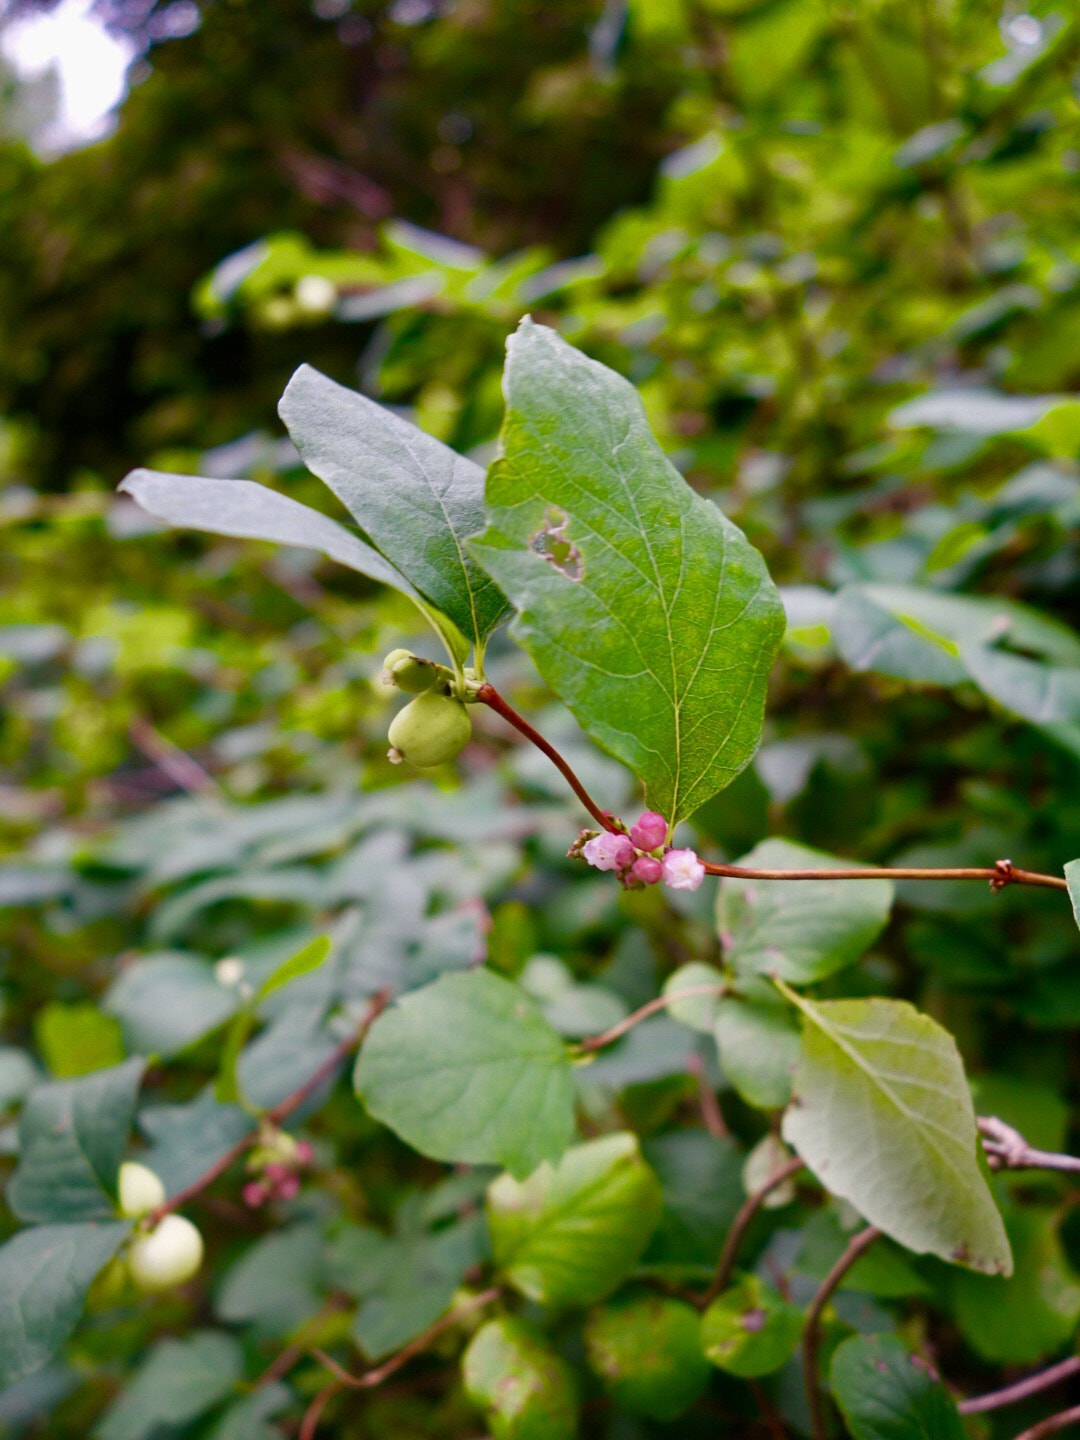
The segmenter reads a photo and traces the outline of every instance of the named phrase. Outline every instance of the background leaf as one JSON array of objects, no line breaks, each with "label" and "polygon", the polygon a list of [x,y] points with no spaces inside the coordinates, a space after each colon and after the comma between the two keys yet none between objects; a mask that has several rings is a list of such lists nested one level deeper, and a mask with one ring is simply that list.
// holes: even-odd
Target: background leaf
[{"label": "background leaf", "polygon": [[145,1061],[135,1057],[114,1068],[74,1080],[52,1082],[35,1088],[27,1099],[20,1121],[20,1163],[5,1192],[7,1204],[23,1220],[54,1222],[111,1218],[116,1176],[128,1139]]},{"label": "background leaf", "polygon": [[136,1371],[128,1386],[107,1410],[96,1433],[99,1440],[145,1440],[163,1429],[176,1429],[207,1413],[234,1392],[243,1370],[239,1341],[221,1332],[196,1331],[182,1338],[159,1341]]},{"label": "background leaf", "polygon": [[470,547],[520,611],[512,631],[589,734],[645,782],[647,804],[672,820],[689,814],[734,778],[749,761],[760,739],[765,684],[783,629],[783,608],[759,554],[711,502],[694,493],[662,453],[648,427],[640,399],[628,381],[576,351],[551,330],[526,319],[508,343],[502,457],[490,470],[487,488],[488,529]]},{"label": "background leaf", "polygon": [[1004,1227],[977,1160],[978,1145],[971,1097],[954,1040],[940,1026],[905,1002],[888,999],[810,1002],[784,986],[784,992],[803,1013],[803,1050],[795,1073],[792,1102],[784,1115],[782,1135],[829,1190],[850,1202],[868,1221],[917,1253],[930,1253],[990,1274],[1010,1274],[1012,1259]]},{"label": "background leaf", "polygon": [[104,1224],[77,1224],[34,1227],[18,1233],[0,1249],[0,1389],[42,1368],[60,1348],[79,1320],[87,1291],[100,1270],[109,1262],[130,1230],[128,1223],[116,1222]]},{"label": "background leaf", "polygon": [[965,1432],[953,1398],[927,1367],[897,1338],[890,1335],[855,1335],[841,1343],[834,1354],[830,1368],[830,1386],[854,1440],[961,1440]]},{"label": "background leaf", "polygon": [[512,1285],[528,1298],[550,1306],[588,1305],[608,1294],[633,1270],[659,1220],[661,1207],[660,1182],[641,1156],[635,1135],[620,1132],[570,1148],[555,1166],[545,1165],[520,1183],[507,1174],[498,1178],[488,1190],[488,1213],[494,1259]]},{"label": "background leaf", "polygon": [[[717,921],[726,959],[738,972],[775,975],[793,984],[808,984],[821,979],[859,958],[882,930],[889,916],[895,889],[889,880],[817,881],[750,880],[727,877],[720,882],[717,904]],[[850,862],[783,839],[768,839],[736,862],[747,867],[769,869],[852,868]]]},{"label": "background leaf", "polygon": [[355,1073],[356,1090],[369,1112],[423,1154],[446,1161],[501,1165],[519,1177],[531,1172],[542,1160],[559,1158],[573,1134],[574,1088],[566,1046],[521,988],[487,970],[445,975],[431,985],[402,997],[373,1024],[360,1052]]},{"label": "background leaf", "polygon": [[278,409],[307,466],[335,492],[372,540],[410,582],[471,641],[482,643],[510,612],[504,597],[466,552],[463,542],[483,526],[483,469],[391,411],[304,364],[293,374]]}]

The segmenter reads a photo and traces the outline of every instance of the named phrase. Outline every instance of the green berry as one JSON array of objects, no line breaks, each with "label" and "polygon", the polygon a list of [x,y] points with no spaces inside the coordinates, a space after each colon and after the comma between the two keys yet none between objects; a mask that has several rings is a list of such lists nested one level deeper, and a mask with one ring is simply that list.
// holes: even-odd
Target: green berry
[{"label": "green berry", "polygon": [[428,690],[409,702],[394,718],[389,729],[388,738],[393,751],[391,758],[403,759],[420,768],[431,768],[455,759],[471,737],[471,719],[466,706],[458,700]]},{"label": "green berry", "polygon": [[172,1214],[165,1216],[154,1229],[135,1238],[128,1254],[129,1270],[137,1286],[146,1293],[156,1293],[169,1290],[184,1283],[196,1274],[202,1262],[204,1248],[201,1234],[192,1222],[181,1216]]},{"label": "green berry", "polygon": [[420,695],[439,683],[451,679],[451,672],[443,666],[413,654],[405,649],[399,648],[390,652],[384,659],[382,675],[385,683],[412,695]]},{"label": "green berry", "polygon": [[128,1218],[139,1218],[149,1214],[165,1202],[166,1194],[164,1185],[155,1172],[137,1162],[123,1162],[119,1168],[118,1183],[118,1194],[121,1213]]}]

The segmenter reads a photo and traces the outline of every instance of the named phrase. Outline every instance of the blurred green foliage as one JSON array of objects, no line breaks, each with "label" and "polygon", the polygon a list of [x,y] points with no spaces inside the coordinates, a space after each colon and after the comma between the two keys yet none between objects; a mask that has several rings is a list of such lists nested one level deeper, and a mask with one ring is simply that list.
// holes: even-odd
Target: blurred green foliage
[{"label": "blurred green foliage", "polygon": [[[0,907],[2,1149],[14,1158],[20,1101],[44,1076],[69,1079],[154,1054],[137,1121],[143,1157],[176,1191],[235,1139],[245,1118],[213,1096],[225,1025],[279,963],[321,932],[334,937],[334,960],[265,999],[236,1071],[252,1104],[274,1106],[327,1057],[340,1019],[385,985],[418,985],[478,957],[527,988],[559,1032],[574,1037],[612,1025],[687,961],[720,962],[711,897],[625,893],[562,858],[582,819],[554,771],[488,719],[453,771],[409,779],[385,761],[386,693],[374,682],[384,650],[422,641],[407,603],[307,553],[161,531],[111,488],[134,463],[258,478],[325,507],[281,435],[272,407],[288,375],[303,359],[397,407],[449,444],[486,462],[500,423],[503,340],[527,311],[635,382],[660,442],[690,481],[744,528],[785,590],[790,632],[772,683],[765,742],[749,771],[696,815],[687,839],[715,858],[738,858],[770,835],[865,862],[986,865],[1000,856],[1049,871],[1080,853],[1080,591],[1078,190],[1080,21],[1054,0],[1021,11],[968,0],[828,5],[811,0],[636,0],[331,6],[252,1],[206,6],[193,34],[151,46],[112,139],[45,164],[16,141],[0,146],[0,544]],[[209,1279],[150,1303],[103,1271],[68,1355],[0,1395],[0,1431],[45,1435],[272,1437],[290,1433],[326,1375],[313,1360],[244,1394],[286,1344],[330,1348],[355,1370],[416,1336],[488,1259],[478,1200],[492,1172],[451,1173],[408,1152],[340,1089],[306,1121],[317,1169],[295,1200],[245,1211],[235,1175],[194,1211],[207,1238]],[[1045,1148],[1076,1146],[1077,933],[1057,894],[905,883],[894,916],[842,992],[908,997],[957,1035],[981,1111],[998,1114]],[[850,1421],[862,1361],[894,1332],[968,1392],[1069,1351],[1080,1319],[1080,1233],[1062,1184],[1031,1176],[995,1182],[1020,1265],[1013,1280],[984,1279],[883,1247],[853,1271],[827,1317],[840,1403]],[[594,1131],[633,1130],[663,1190],[663,1213],[636,1276],[706,1284],[769,1127],[685,1028],[657,1016],[595,1062],[579,1097]],[[781,1319],[806,1302],[845,1244],[852,1216],[808,1188],[756,1220],[736,1296],[765,1293]],[[448,1342],[404,1384],[326,1411],[330,1436],[477,1434]],[[635,1438],[676,1432],[582,1361],[582,1317],[528,1314],[509,1341],[559,1377],[557,1424],[565,1423],[568,1361],[587,1400],[581,1433]],[[614,810],[635,803],[630,777],[587,744],[512,646],[496,641],[490,672]],[[744,1384],[718,1372],[677,1433],[759,1435],[775,1407],[793,1434],[807,1428],[795,1362],[765,1378],[765,1420]],[[1048,1409],[1034,1400],[970,1432],[1005,1439]],[[701,1075],[718,1090],[729,1135],[710,1136],[698,1108]],[[162,1375],[178,1377],[173,1408],[161,1408]]]}]

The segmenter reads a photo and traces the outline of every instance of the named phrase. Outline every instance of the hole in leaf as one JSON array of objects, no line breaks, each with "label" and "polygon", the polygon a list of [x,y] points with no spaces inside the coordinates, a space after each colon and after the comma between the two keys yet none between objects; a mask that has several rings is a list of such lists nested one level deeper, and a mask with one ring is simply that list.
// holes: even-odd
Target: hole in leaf
[{"label": "hole in leaf", "polygon": [[544,524],[530,539],[530,549],[550,564],[570,581],[579,582],[584,576],[584,562],[580,550],[565,534],[565,528],[569,522],[566,514],[553,505],[545,513]]}]

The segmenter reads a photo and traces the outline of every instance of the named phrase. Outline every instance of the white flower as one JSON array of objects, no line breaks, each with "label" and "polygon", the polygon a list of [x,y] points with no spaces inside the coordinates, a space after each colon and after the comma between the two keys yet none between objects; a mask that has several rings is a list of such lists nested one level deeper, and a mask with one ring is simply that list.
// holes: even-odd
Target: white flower
[{"label": "white flower", "polygon": [[663,880],[671,888],[679,890],[697,891],[705,876],[705,868],[694,851],[687,849],[671,849],[663,856]]}]

